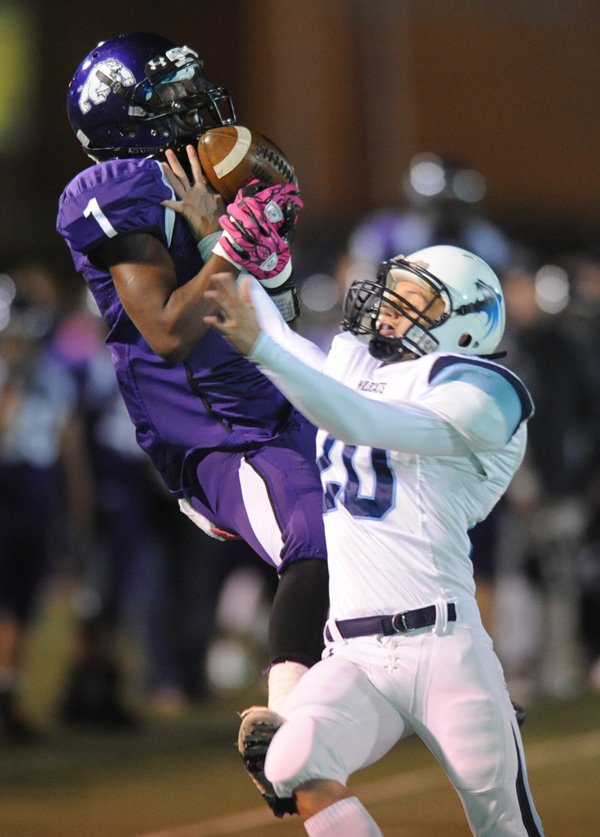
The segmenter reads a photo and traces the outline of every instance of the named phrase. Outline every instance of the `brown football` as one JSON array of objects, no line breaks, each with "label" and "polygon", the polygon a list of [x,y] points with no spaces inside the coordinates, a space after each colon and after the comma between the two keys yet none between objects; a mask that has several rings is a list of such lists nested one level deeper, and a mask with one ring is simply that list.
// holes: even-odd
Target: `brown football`
[{"label": "brown football", "polygon": [[291,183],[297,185],[297,179],[293,167],[282,150],[272,141],[260,133],[240,125],[212,128],[202,135],[198,143],[198,155],[203,170],[210,184],[228,203],[232,201],[240,188],[255,178],[270,184],[280,184]]}]

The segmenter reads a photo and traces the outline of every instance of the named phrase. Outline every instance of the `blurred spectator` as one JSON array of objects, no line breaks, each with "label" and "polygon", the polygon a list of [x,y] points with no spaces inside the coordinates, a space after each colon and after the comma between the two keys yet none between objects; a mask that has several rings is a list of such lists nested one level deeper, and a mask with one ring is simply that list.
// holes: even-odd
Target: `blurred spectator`
[{"label": "blurred spectator", "polygon": [[[86,449],[93,483],[93,514],[86,534],[78,546],[79,563],[72,569],[75,585],[74,603],[76,622],[72,650],[59,703],[59,717],[67,724],[84,724],[95,728],[134,727],[140,722],[132,700],[160,683],[162,676],[156,667],[168,665],[160,649],[166,646],[175,657],[179,651],[169,632],[174,628],[161,607],[172,576],[164,571],[166,563],[180,563],[178,530],[187,523],[180,514],[174,515],[172,500],[157,481],[151,464],[136,442],[133,427],[117,388],[111,357],[104,344],[104,326],[94,310],[85,306],[85,288],[77,281],[78,306],[64,312],[53,332],[52,352],[77,385],[79,407],[84,420]],[[197,638],[191,631],[186,638],[192,646]],[[180,680],[172,685],[183,693]]]},{"label": "blurred spectator", "polygon": [[526,700],[536,693],[568,698],[578,687],[579,673],[577,627],[578,584],[576,563],[587,521],[585,487],[593,470],[595,433],[594,398],[580,348],[565,329],[565,312],[570,298],[566,273],[558,266],[531,264],[509,269],[502,278],[507,310],[507,331],[501,348],[507,349],[506,365],[519,374],[532,393],[537,412],[529,424],[528,453],[506,496],[498,555],[502,578],[496,624],[497,644],[516,698]]},{"label": "blurred spectator", "polygon": [[162,712],[174,712],[211,696],[206,667],[209,646],[215,635],[215,616],[220,590],[232,569],[246,561],[254,561],[246,544],[222,544],[206,536],[185,517],[157,477],[149,459],[138,446],[126,407],[119,393],[110,355],[104,344],[104,326],[78,277],[69,270],[59,275],[56,263],[30,259],[20,265],[21,281],[45,287],[44,306],[47,324],[47,352],[73,383],[82,429],[82,460],[87,463],[90,481],[84,525],[71,534],[70,551],[62,567],[74,583],[75,633],[58,707],[62,721],[97,728],[136,727],[140,718],[133,705],[143,702]]},{"label": "blurred spectator", "polygon": [[[55,335],[54,349],[79,385],[79,403],[85,419],[86,442],[94,486],[94,518],[81,550],[81,564],[76,569],[78,583],[75,605],[78,622],[73,650],[60,707],[61,719],[69,723],[84,723],[97,726],[133,726],[137,720],[125,697],[126,691],[133,692],[131,678],[126,678],[123,671],[136,672],[139,687],[148,667],[148,634],[152,608],[158,592],[161,556],[160,530],[164,520],[157,507],[158,490],[152,470],[136,443],[130,421],[115,385],[110,356],[100,340],[101,332],[97,321],[88,316],[87,331],[84,327],[84,314],[80,312],[65,320]],[[134,654],[126,655],[123,645],[134,648]]]},{"label": "blurred spectator", "polygon": [[0,740],[27,741],[36,740],[40,734],[23,711],[22,689],[28,673],[23,670],[26,642],[39,608],[40,597],[60,541],[64,543],[69,522],[73,531],[82,527],[88,486],[76,409],[76,393],[72,381],[47,350],[52,321],[47,302],[53,290],[37,277],[17,273],[0,276]]},{"label": "blurred spectator", "polygon": [[591,249],[565,257],[564,264],[571,282],[572,301],[566,313],[566,324],[570,335],[580,348],[581,362],[585,370],[593,406],[589,421],[595,429],[593,444],[593,467],[584,488],[588,509],[588,517],[578,558],[579,586],[579,627],[589,679],[593,688],[600,691],[600,249]]},{"label": "blurred spectator", "polygon": [[510,262],[512,245],[505,233],[484,214],[484,202],[486,187],[485,179],[481,173],[434,153],[420,153],[412,159],[402,179],[403,205],[377,211],[362,219],[350,234],[347,251],[338,268],[346,284],[363,271],[371,275],[381,261],[400,254],[406,255],[433,244],[448,244],[463,247],[483,258],[497,272]]},{"label": "blurred spectator", "polygon": [[152,709],[160,714],[169,715],[211,699],[213,695],[247,686],[260,676],[258,659],[262,660],[266,649],[268,612],[275,590],[276,578],[264,562],[257,562],[253,550],[243,541],[224,543],[207,536],[196,527],[169,501],[162,508],[164,534],[169,534],[161,567],[161,579],[150,624],[151,632],[149,652],[147,691]]},{"label": "blurred spectator", "polygon": [[[483,258],[498,273],[514,259],[520,248],[485,213],[486,184],[484,176],[479,172],[434,153],[424,152],[413,157],[401,180],[398,204],[373,211],[364,216],[349,233],[346,246],[333,268],[333,275],[318,273],[306,276],[300,287],[303,315],[299,325],[301,331],[328,352],[332,335],[339,330],[340,306],[348,286],[354,279],[374,276],[380,262],[401,254],[406,255],[433,244],[449,244],[463,247]],[[326,255],[322,254],[321,264],[325,264]]]}]

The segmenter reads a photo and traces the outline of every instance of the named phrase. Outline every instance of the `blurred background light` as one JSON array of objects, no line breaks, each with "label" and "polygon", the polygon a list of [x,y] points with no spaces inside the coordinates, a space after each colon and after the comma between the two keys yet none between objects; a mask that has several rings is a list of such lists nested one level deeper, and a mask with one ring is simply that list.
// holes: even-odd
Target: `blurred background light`
[{"label": "blurred background light", "polygon": [[317,273],[307,277],[302,284],[300,291],[301,300],[303,305],[308,309],[315,312],[322,313],[329,311],[341,302],[341,291],[339,286],[333,276],[327,274]]},{"label": "blurred background light", "polygon": [[570,290],[568,277],[566,271],[555,265],[545,265],[536,272],[535,283],[535,290],[536,300],[540,308],[547,313],[556,314],[562,311],[567,307],[570,297]]},{"label": "blurred background light", "polygon": [[475,203],[483,200],[486,192],[486,184],[485,179],[482,174],[472,169],[462,169],[455,174],[452,180],[452,187],[457,199],[469,203]]},{"label": "blurred background light", "polygon": [[5,0],[0,0],[0,152],[5,150],[18,138],[21,143],[27,136],[27,127],[33,108],[32,104],[35,74],[35,51],[31,48],[35,41],[33,35],[31,21],[31,13],[24,4]]},{"label": "blurred background light", "polygon": [[428,197],[434,196],[440,194],[444,189],[446,185],[446,180],[444,170],[441,159],[431,154],[418,156],[412,161],[409,176],[410,184],[416,193]]}]

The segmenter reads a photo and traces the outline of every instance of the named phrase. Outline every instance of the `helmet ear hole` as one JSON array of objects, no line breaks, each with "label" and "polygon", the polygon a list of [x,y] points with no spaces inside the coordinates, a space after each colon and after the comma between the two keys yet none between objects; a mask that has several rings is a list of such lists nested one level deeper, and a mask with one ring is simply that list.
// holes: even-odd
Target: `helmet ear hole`
[{"label": "helmet ear hole", "polygon": [[137,129],[135,125],[128,123],[120,123],[116,126],[120,136],[126,138],[132,138],[135,136]]},{"label": "helmet ear hole", "polygon": [[458,343],[461,348],[464,348],[468,346],[472,343],[472,336],[467,333],[463,333],[459,339]]}]

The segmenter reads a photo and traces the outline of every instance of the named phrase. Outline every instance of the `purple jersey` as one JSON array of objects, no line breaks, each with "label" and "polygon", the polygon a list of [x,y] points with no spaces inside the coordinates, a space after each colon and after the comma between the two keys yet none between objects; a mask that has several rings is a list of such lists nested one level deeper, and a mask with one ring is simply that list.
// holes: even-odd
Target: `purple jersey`
[{"label": "purple jersey", "polygon": [[109,328],[107,340],[121,391],[136,430],[138,443],[149,454],[171,491],[179,495],[183,493],[183,467],[187,457],[211,450],[242,450],[274,439],[289,422],[294,411],[277,389],[253,364],[237,353],[221,335],[211,330],[197,343],[184,362],[172,364],[154,353],[133,324],[122,306],[108,270],[92,261],[93,251],[113,236],[136,232],[149,232],[161,240],[173,259],[179,285],[188,282],[203,265],[194,239],[184,218],[159,204],[162,200],[175,197],[159,163],[148,158],[114,160],[95,165],[78,174],[68,185],[60,199],[57,228],[69,246],[77,269],[83,276]]}]

